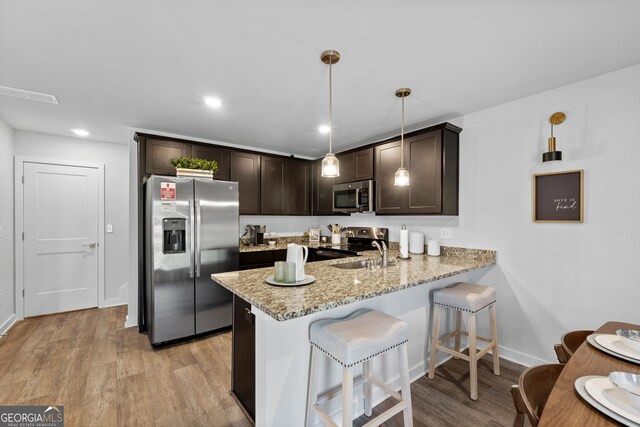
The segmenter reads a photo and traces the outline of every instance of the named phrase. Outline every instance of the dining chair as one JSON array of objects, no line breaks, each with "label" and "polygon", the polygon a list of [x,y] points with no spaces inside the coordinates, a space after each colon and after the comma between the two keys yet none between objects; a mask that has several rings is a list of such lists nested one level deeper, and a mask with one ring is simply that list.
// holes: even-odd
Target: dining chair
[{"label": "dining chair", "polygon": [[572,331],[567,333],[562,336],[560,344],[555,344],[554,349],[559,363],[567,363],[573,354],[580,346],[584,342],[588,336],[595,332],[591,330],[578,330],[576,331]]},{"label": "dining chair", "polygon": [[513,385],[511,389],[512,396],[517,413],[513,425],[515,427],[523,427],[526,415],[533,427],[537,426],[547,400],[550,393],[565,365],[563,364],[548,364],[532,367],[527,369],[520,375],[518,385]]}]

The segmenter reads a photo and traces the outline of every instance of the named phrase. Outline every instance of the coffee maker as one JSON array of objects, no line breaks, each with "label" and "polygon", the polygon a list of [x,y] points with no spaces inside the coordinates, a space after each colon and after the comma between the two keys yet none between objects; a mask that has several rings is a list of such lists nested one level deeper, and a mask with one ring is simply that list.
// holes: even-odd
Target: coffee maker
[{"label": "coffee maker", "polygon": [[258,245],[265,245],[264,239],[264,235],[266,230],[266,225],[246,225],[245,232],[243,236],[243,243],[253,246]]}]

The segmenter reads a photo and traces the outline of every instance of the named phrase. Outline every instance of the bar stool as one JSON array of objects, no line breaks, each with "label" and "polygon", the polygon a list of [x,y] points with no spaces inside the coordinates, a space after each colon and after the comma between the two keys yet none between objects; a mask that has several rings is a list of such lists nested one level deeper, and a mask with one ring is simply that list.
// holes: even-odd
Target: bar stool
[{"label": "bar stool", "polygon": [[[467,283],[461,283],[434,292],[434,304],[433,327],[431,338],[431,352],[428,377],[433,380],[435,373],[436,354],[438,350],[445,352],[468,361],[470,366],[470,396],[472,400],[477,400],[477,360],[493,348],[493,370],[495,375],[500,375],[495,305],[496,301],[496,290],[491,287]],[[442,309],[451,309],[456,310],[456,330],[439,338],[439,323]],[[491,339],[476,335],[476,313],[488,307],[490,321]],[[467,335],[469,339],[469,356],[460,352],[460,335]],[[468,312],[468,332],[461,331],[462,312]],[[489,344],[478,353],[476,346],[477,340],[485,341]],[[441,344],[447,341],[455,337],[455,346],[453,350]]]},{"label": "bar stool", "polygon": [[[342,392],[342,427],[351,426],[353,419],[353,388],[360,385],[364,385],[365,415],[372,416],[372,383],[400,402],[368,422],[365,426],[377,426],[403,410],[404,426],[412,426],[412,411],[407,349],[408,335],[408,326],[405,322],[393,317],[376,311],[364,309],[355,312],[344,319],[325,319],[314,322],[310,327],[311,355],[308,389],[306,427],[314,426],[314,416],[316,412],[328,426],[338,426],[318,405]],[[399,350],[401,378],[401,394],[394,391],[372,374],[371,359],[394,348]],[[320,375],[318,360],[323,353],[343,367],[342,385],[318,396],[318,382]],[[363,364],[363,375],[354,381],[352,366]]]}]

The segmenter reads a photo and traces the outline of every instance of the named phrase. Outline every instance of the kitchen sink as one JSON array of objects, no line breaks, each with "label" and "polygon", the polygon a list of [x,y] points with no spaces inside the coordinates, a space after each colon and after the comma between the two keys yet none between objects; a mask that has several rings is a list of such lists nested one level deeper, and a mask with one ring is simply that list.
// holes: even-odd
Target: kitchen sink
[{"label": "kitchen sink", "polygon": [[331,264],[331,266],[336,268],[343,269],[359,269],[366,268],[367,264],[367,260],[361,260],[359,261],[354,261],[345,263]]}]

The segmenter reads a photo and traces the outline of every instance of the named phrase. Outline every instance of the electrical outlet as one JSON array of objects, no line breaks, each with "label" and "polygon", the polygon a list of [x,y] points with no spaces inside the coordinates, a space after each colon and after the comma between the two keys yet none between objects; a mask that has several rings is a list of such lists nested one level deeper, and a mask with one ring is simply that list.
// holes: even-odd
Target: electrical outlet
[{"label": "electrical outlet", "polygon": [[107,224],[106,227],[106,232],[109,233],[113,233],[113,224]]},{"label": "electrical outlet", "polygon": [[441,228],[441,232],[440,235],[442,239],[451,239],[452,237],[452,229],[450,228]]}]

